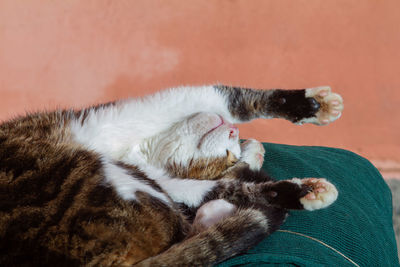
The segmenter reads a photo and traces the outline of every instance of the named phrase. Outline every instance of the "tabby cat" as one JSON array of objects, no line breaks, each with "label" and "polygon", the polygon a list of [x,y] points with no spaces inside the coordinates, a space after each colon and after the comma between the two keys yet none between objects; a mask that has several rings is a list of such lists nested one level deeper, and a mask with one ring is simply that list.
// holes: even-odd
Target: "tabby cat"
[{"label": "tabby cat", "polygon": [[322,125],[330,123],[340,117],[343,106],[341,97],[331,92],[329,86],[298,90],[257,90],[217,85],[211,86],[175,88],[142,98],[118,101],[77,111],[67,110],[32,114],[5,122],[0,125],[0,266],[26,265],[71,266],[79,265],[92,266],[209,266],[245,251],[279,228],[287,215],[287,209],[315,210],[329,206],[336,200],[338,193],[334,186],[323,178],[293,179],[276,182],[260,171],[264,153],[262,145],[254,139],[240,144],[237,128],[231,123],[242,123],[258,118],[283,118],[298,124],[311,123]]}]

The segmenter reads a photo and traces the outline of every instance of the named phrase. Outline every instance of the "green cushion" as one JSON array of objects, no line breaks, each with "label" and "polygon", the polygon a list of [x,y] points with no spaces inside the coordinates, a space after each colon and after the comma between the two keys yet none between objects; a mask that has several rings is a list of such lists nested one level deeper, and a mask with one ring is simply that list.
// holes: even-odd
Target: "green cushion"
[{"label": "green cushion", "polygon": [[280,180],[295,177],[324,177],[337,186],[339,193],[338,200],[330,207],[316,211],[291,211],[289,217],[279,231],[274,233],[245,254],[230,259],[217,266],[234,266],[238,265],[253,266],[399,266],[397,251],[392,222],[392,200],[390,190],[378,171],[369,161],[351,152],[345,150],[323,147],[316,147],[294,146],[265,143],[266,156],[263,168],[273,177]]}]

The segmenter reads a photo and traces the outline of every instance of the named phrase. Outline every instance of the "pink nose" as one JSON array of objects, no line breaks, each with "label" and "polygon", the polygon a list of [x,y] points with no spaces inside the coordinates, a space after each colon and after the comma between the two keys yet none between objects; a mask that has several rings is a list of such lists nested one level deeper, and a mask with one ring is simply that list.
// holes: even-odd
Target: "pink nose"
[{"label": "pink nose", "polygon": [[230,127],[230,133],[229,137],[232,138],[237,138],[239,134],[239,130],[236,126],[232,125]]}]

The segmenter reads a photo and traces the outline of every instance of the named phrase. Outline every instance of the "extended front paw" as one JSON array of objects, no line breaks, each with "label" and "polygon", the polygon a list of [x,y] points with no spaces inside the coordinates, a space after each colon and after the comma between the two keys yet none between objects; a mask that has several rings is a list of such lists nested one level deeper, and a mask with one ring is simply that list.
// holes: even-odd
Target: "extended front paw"
[{"label": "extended front paw", "polygon": [[240,161],[246,162],[251,170],[260,170],[263,164],[264,158],[265,150],[262,144],[258,141],[254,139],[249,139],[247,140],[241,144],[241,151],[242,149]]},{"label": "extended front paw", "polygon": [[314,100],[319,103],[320,106],[318,112],[316,112],[315,116],[301,120],[299,123],[312,123],[318,125],[325,125],[330,123],[334,121],[340,117],[343,109],[343,101],[342,97],[338,94],[331,92],[331,88],[327,86],[318,87],[306,89],[306,97]]},{"label": "extended front paw", "polygon": [[335,186],[327,181],[326,179],[322,178],[308,178],[304,179],[296,179],[296,182],[301,185],[309,187],[309,191],[304,197],[300,198],[300,202],[306,210],[315,210],[324,208],[330,205],[336,200],[338,196],[338,192]]}]

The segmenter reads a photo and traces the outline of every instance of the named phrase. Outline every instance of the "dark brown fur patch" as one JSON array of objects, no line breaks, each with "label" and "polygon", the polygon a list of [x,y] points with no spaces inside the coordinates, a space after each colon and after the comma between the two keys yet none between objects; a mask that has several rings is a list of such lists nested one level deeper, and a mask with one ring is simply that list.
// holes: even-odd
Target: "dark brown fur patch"
[{"label": "dark brown fur patch", "polygon": [[289,120],[293,122],[297,122],[303,119],[308,118],[315,117],[315,115],[320,109],[320,104],[316,99],[305,96],[306,89],[300,90],[274,90],[269,99],[269,104],[267,108],[267,112],[275,117],[281,117]]},{"label": "dark brown fur patch", "polygon": [[[256,203],[267,206],[272,206],[284,209],[304,209],[299,199],[306,195],[311,189],[305,185],[300,186],[296,183],[292,182],[289,180],[275,181],[264,172],[262,170],[258,171],[249,170],[251,169],[238,163],[241,166],[233,171],[236,177],[229,179],[220,180],[217,186],[204,197],[202,204],[215,199],[224,199],[240,207],[249,203]],[[196,209],[189,209],[187,214],[191,217],[196,211]],[[233,174],[229,174],[229,178]]]},{"label": "dark brown fur patch", "polygon": [[314,117],[321,107],[318,101],[314,98],[307,98],[305,95],[305,89],[293,90],[283,90],[279,89],[263,90],[258,90],[220,85],[215,87],[218,90],[227,96],[229,101],[229,109],[232,115],[244,121],[250,120],[262,116],[280,118],[284,118],[293,122],[297,122],[303,119]]}]

